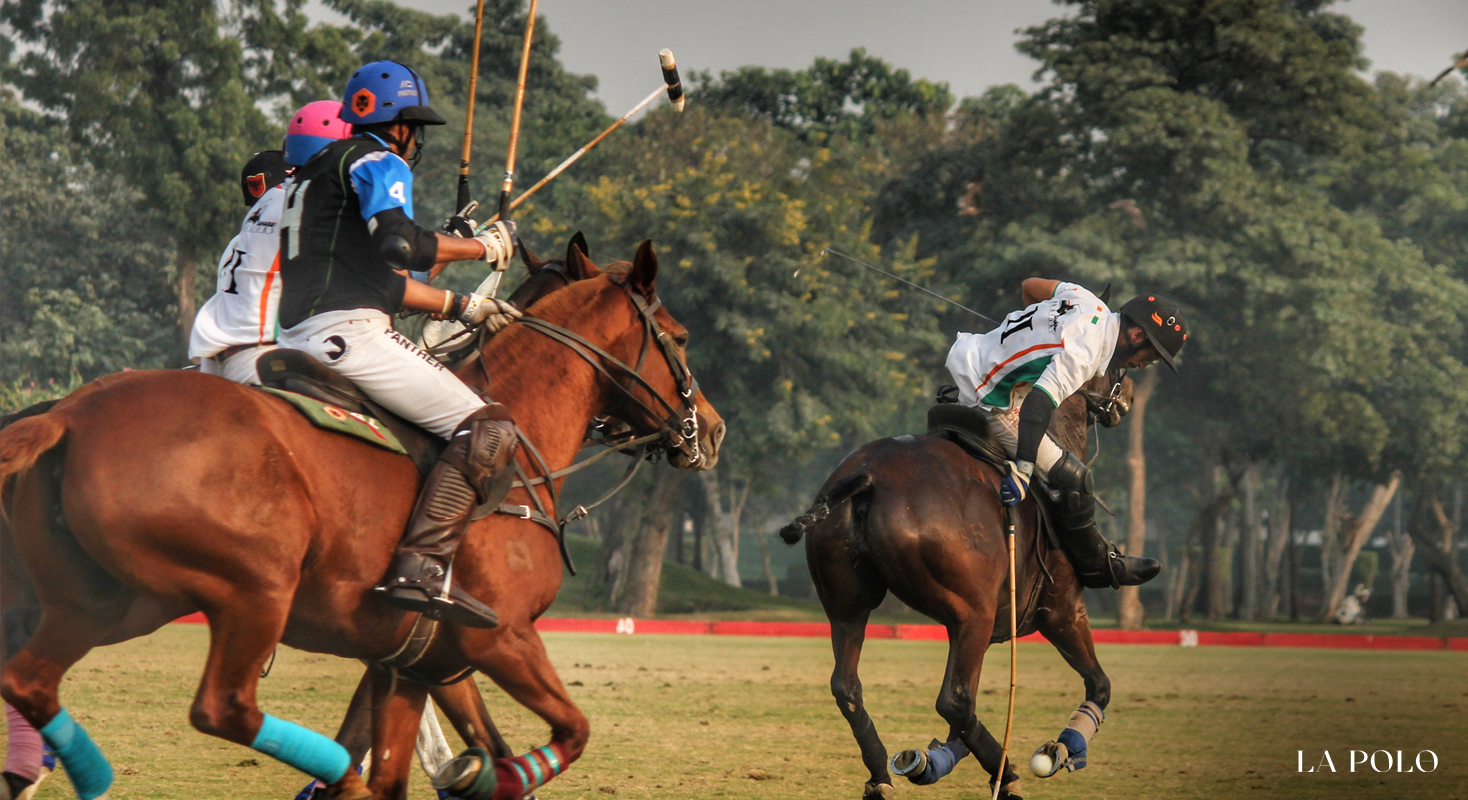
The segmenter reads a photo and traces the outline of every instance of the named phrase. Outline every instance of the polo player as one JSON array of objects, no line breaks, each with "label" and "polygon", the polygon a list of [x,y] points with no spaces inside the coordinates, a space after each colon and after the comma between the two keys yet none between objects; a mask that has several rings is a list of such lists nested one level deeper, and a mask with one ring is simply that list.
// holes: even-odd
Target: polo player
[{"label": "polo player", "polygon": [[1047,432],[1055,408],[1091,379],[1117,369],[1142,369],[1160,359],[1176,372],[1175,360],[1188,335],[1175,304],[1154,294],[1135,297],[1113,313],[1098,296],[1076,284],[1030,277],[1021,284],[1025,308],[1009,314],[999,326],[985,334],[959,333],[945,363],[959,388],[960,402],[981,411],[1011,461],[1008,475],[1001,480],[1001,499],[1008,507],[1023,501],[1035,476],[1045,482],[1054,501],[1062,546],[1086,588],[1100,588],[1142,584],[1159,574],[1161,564],[1153,559],[1123,554],[1100,534],[1095,521],[1095,497],[1091,471],[1080,458],[1057,445]]},{"label": "polo player", "polygon": [[448,579],[450,565],[476,503],[494,500],[508,491],[517,439],[508,408],[485,400],[392,327],[391,316],[403,308],[425,311],[499,331],[521,314],[512,305],[488,297],[437,290],[408,276],[460,259],[506,264],[515,250],[514,226],[500,221],[475,238],[444,235],[419,227],[413,220],[413,171],[421,152],[425,127],[446,123],[429,105],[427,89],[417,71],[396,62],[379,60],[354,71],[344,91],[341,119],[352,124],[353,137],[330,144],[298,170],[287,186],[280,236],[281,257],[280,346],[302,350],[352,382],[381,406],[450,442],[428,475],[386,579],[377,589],[391,606],[472,627],[495,627],[496,613]]},{"label": "polo player", "polygon": [[200,371],[241,383],[260,384],[256,365],[261,356],[276,348],[278,306],[281,290],[279,275],[279,226],[284,205],[284,183],[292,171],[301,166],[330,143],[351,136],[351,126],[340,119],[341,102],[315,100],[295,112],[288,127],[283,149],[258,152],[244,167],[241,184],[245,205],[250,209],[236,234],[219,259],[216,293],[198,310],[190,338],[189,357],[199,359]]}]

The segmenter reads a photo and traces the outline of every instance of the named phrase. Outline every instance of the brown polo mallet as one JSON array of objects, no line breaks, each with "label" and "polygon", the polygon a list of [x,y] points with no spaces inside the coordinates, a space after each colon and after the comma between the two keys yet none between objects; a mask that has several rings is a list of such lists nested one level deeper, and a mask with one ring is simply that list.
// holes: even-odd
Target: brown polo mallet
[{"label": "brown polo mallet", "polygon": [[513,181],[528,68],[531,50],[538,0],[530,0],[529,8],[513,108],[505,171],[499,201],[497,219],[510,219],[510,197],[513,187]]},{"label": "brown polo mallet", "polygon": [[1468,50],[1463,53],[1455,56],[1455,63],[1440,73],[1430,82],[1429,86],[1433,87],[1454,71],[1468,66]]},{"label": "brown polo mallet", "polygon": [[[685,101],[674,57],[670,50],[664,48],[659,54],[664,83],[588,143],[570,155],[540,180],[515,199],[509,206],[510,211],[514,209],[576,162],[609,135],[657,99],[665,91],[672,107],[680,112],[684,109]],[[498,215],[487,220],[481,230],[498,219]]]},{"label": "brown polo mallet", "polygon": [[1002,789],[1004,770],[1008,762],[1008,750],[1011,735],[1017,680],[1017,643],[1018,639],[1016,599],[1016,579],[1015,506],[1007,506],[1005,510],[1006,534],[1009,568],[1008,592],[1009,596],[1010,672],[1009,697],[1001,759],[995,779],[993,800],[997,800]]},{"label": "brown polo mallet", "polygon": [[465,126],[462,144],[461,161],[456,202],[455,207],[462,216],[472,212],[469,184],[469,176],[477,86],[484,7],[484,0],[477,0],[471,60],[471,72],[468,91]]}]

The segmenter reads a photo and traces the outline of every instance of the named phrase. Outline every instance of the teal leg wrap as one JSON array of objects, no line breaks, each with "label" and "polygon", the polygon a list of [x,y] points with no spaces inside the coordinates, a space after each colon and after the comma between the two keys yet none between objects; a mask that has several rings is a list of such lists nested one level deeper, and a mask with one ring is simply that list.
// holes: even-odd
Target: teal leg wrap
[{"label": "teal leg wrap", "polygon": [[63,708],[58,715],[39,731],[64,766],[80,800],[93,800],[104,795],[113,783],[114,773],[106,758],[84,729]]},{"label": "teal leg wrap", "polygon": [[326,737],[293,723],[266,714],[260,729],[251,747],[330,785],[341,779],[351,766],[349,754],[341,745]]}]

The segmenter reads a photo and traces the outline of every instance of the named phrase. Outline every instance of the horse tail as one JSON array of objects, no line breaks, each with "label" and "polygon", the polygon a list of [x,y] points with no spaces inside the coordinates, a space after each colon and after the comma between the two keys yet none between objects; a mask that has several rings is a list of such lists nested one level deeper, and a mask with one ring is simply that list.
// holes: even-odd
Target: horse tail
[{"label": "horse tail", "polygon": [[[30,469],[40,457],[58,445],[65,436],[67,429],[63,418],[52,414],[41,414],[16,421],[0,430],[0,496],[2,496],[12,476]],[[4,504],[0,502],[0,520],[8,516]]]},{"label": "horse tail", "polygon": [[778,533],[787,545],[796,545],[810,528],[827,517],[833,508],[871,488],[874,484],[874,480],[870,474],[864,470],[843,477],[828,489],[818,495],[807,513],[799,517],[781,529]]}]

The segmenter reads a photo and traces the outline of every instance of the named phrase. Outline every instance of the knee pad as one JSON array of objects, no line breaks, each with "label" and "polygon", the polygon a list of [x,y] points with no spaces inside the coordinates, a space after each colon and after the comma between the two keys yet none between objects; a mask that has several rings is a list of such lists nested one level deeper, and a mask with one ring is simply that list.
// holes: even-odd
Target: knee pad
[{"label": "knee pad", "polygon": [[1061,457],[1048,471],[1047,483],[1056,496],[1056,500],[1061,509],[1068,513],[1083,512],[1094,505],[1094,484],[1092,471],[1075,455],[1067,451]]}]

